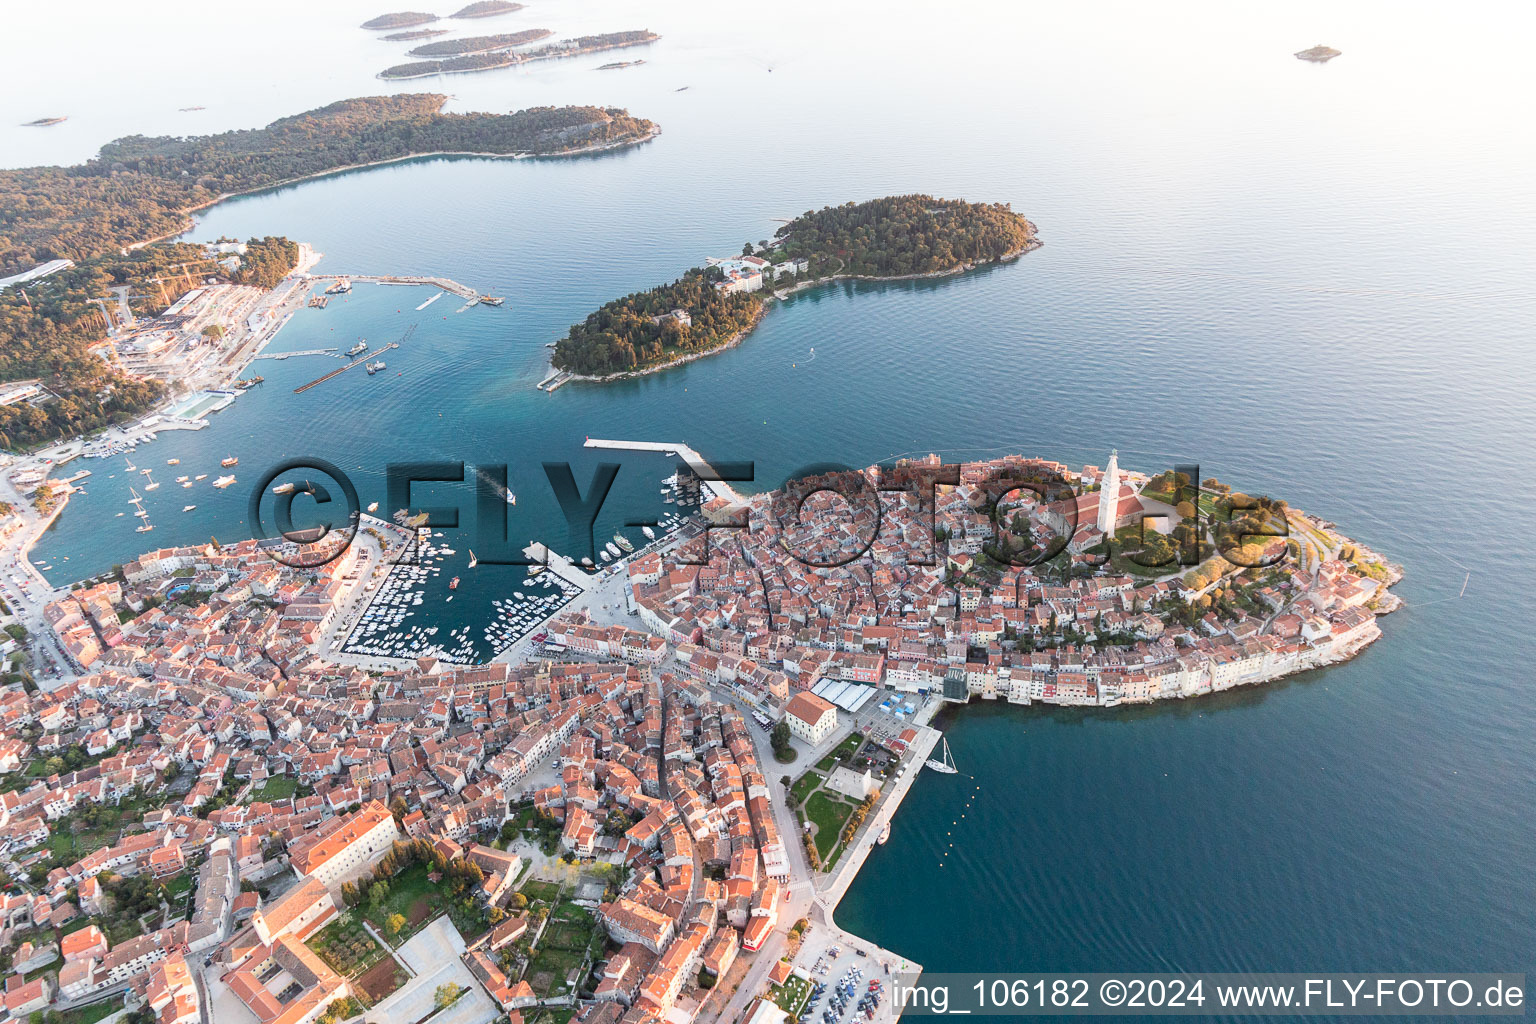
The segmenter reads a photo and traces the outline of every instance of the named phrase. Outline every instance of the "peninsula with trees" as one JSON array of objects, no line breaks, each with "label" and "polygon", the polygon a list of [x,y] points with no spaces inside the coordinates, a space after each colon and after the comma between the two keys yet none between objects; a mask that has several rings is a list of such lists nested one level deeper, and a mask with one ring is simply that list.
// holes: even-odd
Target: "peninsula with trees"
[{"label": "peninsula with trees", "polygon": [[570,378],[607,379],[657,371],[724,349],[741,340],[759,321],[770,299],[786,297],[795,291],[843,279],[882,281],[944,276],[1015,258],[1040,246],[1034,225],[1003,203],[974,203],[916,194],[894,196],[807,212],[780,227],[772,241],[745,244],[740,258],[714,259],[672,282],[610,301],[576,325],[555,346],[551,364],[558,373],[544,382],[549,390]]},{"label": "peninsula with trees", "polygon": [[237,267],[210,267],[202,248],[154,242],[189,229],[191,213],[230,196],[354,167],[443,153],[495,156],[566,155],[634,144],[655,137],[657,125],[621,109],[578,106],[533,108],[509,114],[443,114],[441,93],[351,99],[275,122],[263,129],[182,138],[131,136],[108,144],[85,165],[0,169],[0,274],[30,277],[0,289],[0,383],[31,382],[52,396],[46,403],[17,402],[0,409],[0,445],[18,449],[93,430],[150,410],[165,394],[159,382],[135,377],[95,353],[110,327],[107,311],[124,295],[133,295],[134,316],[155,316],[207,276],[269,290],[294,267],[297,248],[286,239],[251,240]]},{"label": "peninsula with trees", "polygon": [[441,112],[446,95],[425,93],[350,99],[276,121],[264,128],[202,136],[168,137],[131,136],[106,144],[95,159],[72,167],[48,166],[0,170],[0,274],[13,274],[55,259],[78,260],[185,230],[192,212],[227,197],[344,169],[442,152],[502,156],[564,155],[647,141],[658,132],[655,124],[621,109],[587,106],[535,107],[509,114]]}]

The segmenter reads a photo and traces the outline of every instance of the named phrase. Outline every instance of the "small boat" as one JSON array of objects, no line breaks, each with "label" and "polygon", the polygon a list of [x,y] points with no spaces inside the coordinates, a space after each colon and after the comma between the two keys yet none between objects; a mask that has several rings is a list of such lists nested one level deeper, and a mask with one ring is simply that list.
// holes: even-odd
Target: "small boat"
[{"label": "small boat", "polygon": [[946,737],[942,739],[942,753],[941,758],[930,758],[926,763],[927,767],[935,771],[945,774],[957,774],[958,770],[955,766]]},{"label": "small boat", "polygon": [[611,557],[615,557],[620,554],[620,550],[614,543],[610,542],[605,545],[605,550],[609,555]]},{"label": "small boat", "polygon": [[272,493],[277,494],[286,494],[295,491],[295,485],[290,482],[285,482],[272,488]]},{"label": "small boat", "polygon": [[199,481],[206,479],[208,474],[198,474],[192,479]]},{"label": "small boat", "polygon": [[180,461],[179,458],[171,458],[167,460],[167,464],[172,466],[179,465]]},{"label": "small boat", "polygon": [[141,533],[146,533],[151,531],[155,528],[146,521],[145,523],[136,529],[136,532]]},{"label": "small boat", "polygon": [[347,356],[354,356],[367,350],[368,346],[365,339],[359,338],[358,342],[346,351]]},{"label": "small boat", "polygon": [[181,483],[187,482],[191,478],[187,475],[183,475],[176,478],[176,482]]},{"label": "small boat", "polygon": [[379,506],[379,501],[374,501],[367,506],[367,511],[370,513],[376,512]]},{"label": "small boat", "polygon": [[192,481],[188,480],[182,483],[182,488],[191,488],[193,485]]},{"label": "small boat", "polygon": [[490,296],[481,296],[479,301],[484,304],[494,306],[501,306],[504,302],[504,298],[497,296]]},{"label": "small boat", "polygon": [[468,565],[471,569],[476,567],[479,562],[472,549],[470,549],[469,554],[470,555]]},{"label": "small boat", "polygon": [[527,574],[530,578],[539,576],[541,574],[545,571],[545,567],[541,565],[537,565],[529,568]]},{"label": "small boat", "polygon": [[231,456],[223,459],[220,464],[223,467],[227,468],[237,465],[239,461],[238,457]]},{"label": "small boat", "polygon": [[188,512],[194,510],[197,506],[194,504],[191,504],[184,506],[182,512]]},{"label": "small boat", "polygon": [[591,558],[587,556],[583,556],[580,560],[580,563],[585,566],[591,568],[594,564]]},{"label": "small boat", "polygon": [[649,540],[655,540],[656,536],[654,530],[649,526],[641,526],[642,532]]},{"label": "small boat", "polygon": [[213,486],[220,489],[226,488],[233,484],[236,479],[234,475],[226,475],[216,479]]},{"label": "small boat", "polygon": [[634,548],[634,544],[621,534],[617,533],[614,536],[614,541],[622,549],[626,552],[633,552]]},{"label": "small boat", "polygon": [[510,506],[516,506],[516,495],[509,488],[506,492],[506,503]]},{"label": "small boat", "polygon": [[886,821],[881,832],[877,837],[875,841],[877,845],[884,845],[889,839],[891,830],[889,821]]},{"label": "small boat", "polygon": [[374,375],[379,371],[386,368],[386,364],[384,360],[379,360],[375,362],[368,363],[366,367],[368,375]]},{"label": "small boat", "polygon": [[600,556],[603,561],[611,561],[614,556],[606,548],[600,552]]},{"label": "small boat", "polygon": [[450,581],[449,588],[451,590],[456,589],[460,582],[460,578],[456,576]]}]

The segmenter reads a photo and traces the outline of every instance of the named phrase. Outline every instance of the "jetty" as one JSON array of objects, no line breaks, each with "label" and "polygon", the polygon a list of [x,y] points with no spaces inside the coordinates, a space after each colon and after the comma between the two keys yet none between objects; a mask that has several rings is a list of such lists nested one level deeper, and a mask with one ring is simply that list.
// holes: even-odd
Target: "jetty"
[{"label": "jetty", "polygon": [[298,394],[308,390],[360,364],[399,346],[399,342],[391,342],[363,355],[339,368],[295,389],[294,393]]},{"label": "jetty", "polygon": [[431,276],[333,274],[307,274],[304,279],[311,281],[330,280],[337,281],[366,282],[370,281],[382,285],[423,286],[432,286],[473,301],[478,302],[480,296],[476,290],[450,279]]},{"label": "jetty", "polygon": [[710,464],[695,450],[683,443],[671,442],[654,442],[596,439],[588,437],[583,444],[585,448],[650,452],[681,457],[692,473],[700,478],[701,485],[714,497],[720,497],[732,503],[739,503],[744,499],[725,482],[708,478],[716,475]]},{"label": "jetty", "polygon": [[338,356],[338,349],[333,348],[316,349],[275,353],[264,353],[256,355],[252,359],[268,359],[280,361],[299,356],[324,355]]}]

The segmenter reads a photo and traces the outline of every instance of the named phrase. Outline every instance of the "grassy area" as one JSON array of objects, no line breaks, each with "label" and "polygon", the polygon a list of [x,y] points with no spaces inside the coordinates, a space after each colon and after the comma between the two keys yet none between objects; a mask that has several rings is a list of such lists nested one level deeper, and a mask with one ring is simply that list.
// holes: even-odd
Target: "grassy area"
[{"label": "grassy area", "polygon": [[823,782],[823,777],[815,772],[807,772],[792,784],[790,788],[791,793],[799,803],[804,804],[811,794]]},{"label": "grassy area", "polygon": [[782,986],[771,986],[769,990],[769,999],[793,1018],[798,1015],[810,992],[809,982],[793,974]]},{"label": "grassy area", "polygon": [[188,872],[173,877],[163,884],[167,895],[168,902],[173,902],[177,899],[186,895],[193,888],[194,880]]},{"label": "grassy area", "polygon": [[849,735],[838,747],[833,750],[830,756],[839,760],[845,760],[853,755],[862,744],[865,737],[862,733],[854,732]]},{"label": "grassy area", "polygon": [[815,793],[805,805],[805,815],[818,827],[814,839],[819,856],[825,861],[832,849],[839,842],[841,830],[855,807],[823,791]]},{"label": "grassy area", "polygon": [[86,1005],[62,1012],[48,1012],[47,1019],[51,1024],[94,1024],[116,1012],[122,1008],[123,1002],[121,996]]},{"label": "grassy area", "polygon": [[300,784],[295,775],[287,774],[271,776],[258,786],[254,787],[250,795],[250,802],[261,801],[268,802],[292,798]]},{"label": "grassy area", "polygon": [[555,883],[542,880],[532,880],[525,883],[520,890],[530,901],[539,900],[552,905],[558,899],[560,886]]},{"label": "grassy area", "polygon": [[351,977],[365,970],[385,955],[385,951],[363,928],[361,917],[356,908],[347,910],[308,941],[307,945],[333,969],[344,977]]}]

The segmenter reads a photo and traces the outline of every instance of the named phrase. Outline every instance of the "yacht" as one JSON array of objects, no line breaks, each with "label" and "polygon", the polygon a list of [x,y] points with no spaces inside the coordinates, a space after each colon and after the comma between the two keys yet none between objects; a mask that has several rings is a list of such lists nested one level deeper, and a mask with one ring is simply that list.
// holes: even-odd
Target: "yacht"
[{"label": "yacht", "polygon": [[190,504],[183,507],[183,512],[189,512],[193,510],[197,507],[195,504]]},{"label": "yacht", "polygon": [[927,767],[938,772],[946,774],[957,774],[958,770],[955,766],[946,736],[942,741],[942,754],[940,758],[930,758],[926,763]]},{"label": "yacht", "polygon": [[347,350],[346,355],[350,357],[366,351],[368,347],[366,340],[360,337],[356,344]]},{"label": "yacht", "polygon": [[238,464],[238,457],[231,456],[223,459],[220,464],[222,467],[227,468],[232,467]]},{"label": "yacht", "polygon": [[236,479],[234,475],[219,476],[214,482],[215,487],[221,489],[227,488],[234,483]]}]

